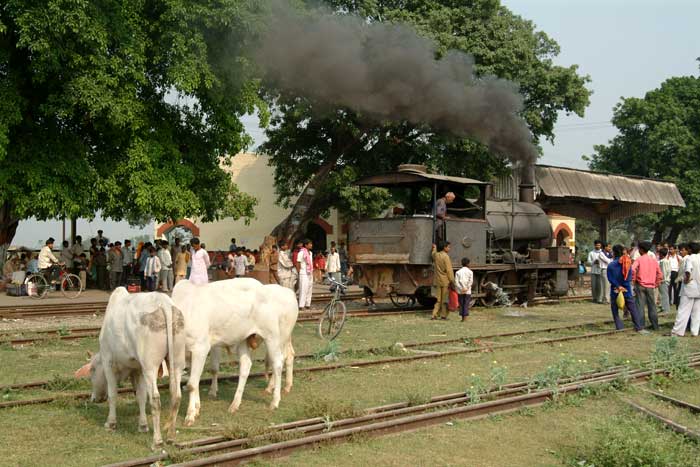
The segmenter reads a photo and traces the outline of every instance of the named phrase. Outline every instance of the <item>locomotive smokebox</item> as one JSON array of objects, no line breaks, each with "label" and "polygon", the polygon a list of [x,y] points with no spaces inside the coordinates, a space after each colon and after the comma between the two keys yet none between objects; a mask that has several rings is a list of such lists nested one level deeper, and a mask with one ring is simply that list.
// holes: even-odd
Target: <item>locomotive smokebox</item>
[{"label": "locomotive smokebox", "polygon": [[535,167],[534,163],[527,163],[520,168],[519,202],[534,203],[535,199]]}]

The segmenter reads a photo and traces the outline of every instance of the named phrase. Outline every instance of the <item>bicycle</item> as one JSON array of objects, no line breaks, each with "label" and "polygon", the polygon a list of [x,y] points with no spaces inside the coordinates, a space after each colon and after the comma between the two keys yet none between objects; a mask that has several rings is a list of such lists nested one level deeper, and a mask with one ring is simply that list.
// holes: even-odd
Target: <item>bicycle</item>
[{"label": "bicycle", "polygon": [[[73,299],[78,297],[83,292],[83,285],[81,279],[76,275],[68,272],[63,264],[58,266],[52,266],[49,275],[49,280],[42,272],[30,274],[25,280],[28,295],[36,299],[42,299],[46,297],[50,291],[56,284],[60,284],[60,289],[65,297]],[[55,273],[58,268],[58,278]]]},{"label": "bicycle", "polygon": [[347,288],[347,285],[337,281],[332,278],[328,278],[331,284],[330,290],[333,294],[330,302],[324,309],[319,320],[318,331],[319,336],[324,339],[331,340],[335,339],[339,334],[344,326],[346,315],[346,307],[341,298]]}]

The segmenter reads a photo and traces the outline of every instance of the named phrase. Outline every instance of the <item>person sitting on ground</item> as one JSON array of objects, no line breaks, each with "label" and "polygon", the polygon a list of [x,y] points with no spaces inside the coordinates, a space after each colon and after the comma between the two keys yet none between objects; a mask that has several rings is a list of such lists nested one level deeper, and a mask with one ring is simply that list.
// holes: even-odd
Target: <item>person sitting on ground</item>
[{"label": "person sitting on ground", "polygon": [[14,254],[10,259],[6,261],[3,267],[3,279],[8,282],[10,282],[12,278],[13,273],[20,270],[19,267],[19,258]]},{"label": "person sitting on ground", "polygon": [[247,268],[248,272],[252,272],[254,270],[256,263],[256,259],[254,254],[252,250],[247,250],[246,252]]},{"label": "person sitting on ground", "polygon": [[456,272],[455,279],[455,286],[459,299],[459,303],[461,320],[463,323],[468,315],[469,317],[469,307],[471,300],[471,296],[473,280],[473,273],[468,266],[471,261],[467,258],[462,258],[461,263],[462,267]]}]

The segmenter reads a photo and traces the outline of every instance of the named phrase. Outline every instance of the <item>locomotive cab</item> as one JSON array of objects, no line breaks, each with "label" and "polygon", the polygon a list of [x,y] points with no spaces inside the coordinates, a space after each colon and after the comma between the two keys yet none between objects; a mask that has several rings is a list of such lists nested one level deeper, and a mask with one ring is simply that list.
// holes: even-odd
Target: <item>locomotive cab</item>
[{"label": "locomotive cab", "polygon": [[[560,295],[568,291],[567,272],[557,274],[542,264],[538,266],[531,256],[531,249],[538,248],[537,261],[548,255],[546,247],[551,242],[552,228],[544,211],[532,202],[487,200],[489,183],[461,177],[452,177],[428,173],[424,166],[402,165],[397,172],[366,177],[355,183],[361,187],[379,187],[388,190],[391,200],[391,206],[379,215],[365,215],[351,222],[349,227],[348,250],[349,260],[359,284],[370,288],[377,297],[390,296],[395,304],[400,303],[397,297],[415,297],[420,303],[429,303],[433,276],[431,252],[431,245],[445,239],[452,245],[449,254],[454,269],[460,267],[461,257],[470,258],[470,267],[475,273],[475,283],[472,296],[488,306],[493,300],[493,292],[503,286],[515,294],[529,289],[528,295],[534,296],[537,286],[549,294]],[[442,220],[437,214],[438,201],[448,193],[454,194],[454,201],[446,205],[446,214]]]}]

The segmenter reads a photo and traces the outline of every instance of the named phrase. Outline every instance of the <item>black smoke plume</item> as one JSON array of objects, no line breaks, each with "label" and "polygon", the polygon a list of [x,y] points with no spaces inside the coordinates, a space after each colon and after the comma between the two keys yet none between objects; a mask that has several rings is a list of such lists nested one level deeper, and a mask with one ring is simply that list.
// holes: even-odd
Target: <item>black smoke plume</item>
[{"label": "black smoke plume", "polygon": [[435,44],[404,24],[368,23],[356,16],[325,13],[303,16],[288,9],[281,11],[278,7],[273,21],[264,36],[256,56],[268,79],[278,86],[327,103],[344,106],[379,119],[425,124],[452,132],[456,135],[472,137],[497,152],[506,155],[514,163],[527,163],[536,161],[537,154],[526,122],[517,114],[523,109],[523,100],[514,83],[491,76],[475,77],[473,56],[452,49],[436,60]]}]

